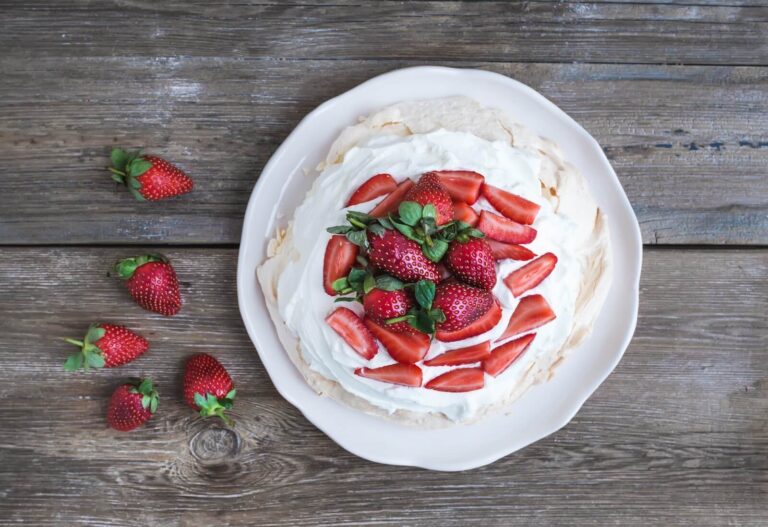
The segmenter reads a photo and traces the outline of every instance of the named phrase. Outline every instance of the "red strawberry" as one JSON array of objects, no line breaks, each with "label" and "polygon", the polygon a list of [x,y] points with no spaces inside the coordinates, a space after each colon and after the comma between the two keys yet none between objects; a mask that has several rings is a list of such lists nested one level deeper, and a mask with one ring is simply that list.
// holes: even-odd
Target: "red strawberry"
[{"label": "red strawberry", "polygon": [[556,315],[542,295],[529,295],[521,299],[510,319],[507,327],[502,335],[496,340],[499,342],[517,334],[524,333],[537,328],[555,319]]},{"label": "red strawberry", "polygon": [[434,205],[437,211],[436,224],[441,225],[450,222],[453,218],[454,212],[453,207],[453,203],[445,188],[441,183],[437,175],[433,173],[425,173],[419,180],[415,186],[408,191],[403,200],[416,202],[423,206],[430,204]]},{"label": "red strawberry", "polygon": [[107,324],[92,324],[82,341],[71,339],[64,340],[81,348],[79,352],[70,356],[63,365],[67,371],[75,371],[82,367],[86,369],[90,367],[99,368],[103,367],[110,368],[120,366],[136,359],[148,350],[149,345],[146,339],[122,326]]},{"label": "red strawberry", "polygon": [[139,151],[129,152],[115,147],[110,155],[113,166],[108,169],[112,172],[113,180],[125,184],[136,199],[140,201],[148,200],[152,201],[173,197],[190,192],[193,188],[193,181],[180,169],[161,158],[149,155],[140,155]]},{"label": "red strawberry", "polygon": [[484,387],[484,371],[480,368],[462,368],[449,371],[432,379],[426,383],[425,388],[446,392],[467,392],[477,390]]},{"label": "red strawberry", "polygon": [[529,346],[533,340],[536,334],[531,333],[497,347],[491,353],[483,362],[483,368],[486,373],[495,377],[507,369]]},{"label": "red strawberry", "polygon": [[480,212],[480,219],[476,228],[482,232],[488,237],[502,242],[519,244],[530,243],[536,238],[537,231],[528,225],[523,225],[508,219],[486,210]]},{"label": "red strawberry", "polygon": [[509,244],[486,238],[486,241],[490,247],[495,260],[507,259],[522,260],[529,260],[535,257],[537,255],[527,248],[520,245],[513,244]]},{"label": "red strawberry", "polygon": [[407,386],[420,387],[422,383],[422,372],[419,367],[411,364],[402,364],[398,363],[377,368],[359,368],[355,370],[355,374],[363,377],[389,383]]},{"label": "red strawberry", "polygon": [[405,195],[414,185],[413,181],[406,179],[398,185],[396,189],[374,207],[369,214],[375,217],[384,217],[391,213],[396,212]]},{"label": "red strawberry", "polygon": [[359,354],[364,358],[370,360],[377,354],[378,350],[374,337],[366,327],[362,320],[352,311],[348,308],[340,307],[335,310],[326,318],[326,322]]},{"label": "red strawberry", "polygon": [[130,294],[139,305],[145,309],[169,316],[178,313],[181,307],[181,300],[178,281],[175,271],[166,258],[160,255],[144,255],[125,259],[115,264],[115,270],[120,278],[126,280],[126,286]]},{"label": "red strawberry", "polygon": [[428,260],[417,243],[407,238],[399,232],[394,230],[386,230],[382,236],[368,232],[369,247],[369,260],[377,268],[407,282],[413,282],[423,279],[435,281],[439,279],[439,274],[436,264]]},{"label": "red strawberry", "polygon": [[436,339],[443,342],[453,342],[462,340],[482,334],[490,330],[498,324],[501,319],[502,311],[498,304],[494,299],[494,303],[488,311],[474,322],[464,328],[454,331],[448,331],[438,330],[436,333]]},{"label": "red strawberry", "polygon": [[483,185],[482,192],[483,196],[490,202],[492,206],[506,217],[516,222],[529,225],[533,223],[537,214],[540,209],[539,205],[517,195],[496,187],[486,184]]},{"label": "red strawberry", "polygon": [[226,370],[218,360],[207,354],[198,354],[191,357],[186,363],[183,381],[183,390],[185,402],[192,408],[199,411],[201,417],[218,416],[227,424],[231,424],[231,420],[225,415],[226,411],[232,408],[236,392],[232,379]]},{"label": "red strawberry", "polygon": [[484,180],[483,176],[477,172],[456,170],[442,170],[433,173],[438,175],[440,181],[452,198],[457,201],[461,201],[471,205],[475,203],[479,197]]},{"label": "red strawberry", "polygon": [[375,175],[362,184],[352,195],[347,203],[347,207],[369,201],[383,195],[393,192],[398,186],[395,180],[390,174],[383,173]]},{"label": "red strawberry", "polygon": [[470,285],[491,291],[496,282],[496,267],[492,252],[485,240],[477,238],[471,238],[464,242],[457,240],[450,244],[445,261],[446,266],[458,279]]},{"label": "red strawberry", "polygon": [[473,227],[475,227],[479,220],[479,216],[470,205],[464,202],[454,202],[454,220],[461,221],[468,224]]},{"label": "red strawberry", "polygon": [[391,331],[400,333],[405,332],[409,333],[415,330],[407,321],[397,322],[393,324],[387,324],[386,320],[406,315],[408,311],[413,305],[413,301],[408,293],[404,290],[385,291],[385,290],[374,288],[363,297],[363,304],[366,317]]},{"label": "red strawberry", "polygon": [[558,260],[556,256],[550,252],[543,255],[517,269],[508,275],[504,280],[505,285],[510,289],[514,297],[518,297],[527,291],[535,287],[551,274]]},{"label": "red strawberry", "polygon": [[424,362],[424,366],[451,366],[468,364],[484,360],[490,355],[490,341],[488,341],[463,348],[448,351],[438,356]]},{"label": "red strawberry", "polygon": [[448,279],[452,277],[452,275],[442,262],[437,264],[437,266],[439,274],[439,281],[442,281]]},{"label": "red strawberry", "polygon": [[416,331],[409,333],[398,333],[391,331],[369,319],[365,319],[365,324],[370,331],[382,344],[393,359],[400,363],[413,364],[423,359],[429,349],[430,343],[429,335]]},{"label": "red strawberry", "polygon": [[107,422],[109,426],[118,431],[130,431],[147,422],[156,411],[158,406],[158,393],[154,390],[150,379],[142,379],[139,384],[127,383],[120,386],[113,392],[109,403],[107,415]]},{"label": "red strawberry", "polygon": [[329,240],[325,250],[323,270],[323,286],[327,294],[333,296],[337,295],[332,286],[333,282],[342,277],[346,277],[349,273],[356,260],[359,250],[358,246],[352,243],[342,235],[334,235]]},{"label": "red strawberry", "polygon": [[437,286],[433,303],[433,307],[442,310],[445,316],[445,320],[437,324],[438,331],[455,331],[466,327],[484,315],[496,302],[491,292],[454,282],[444,282]]}]

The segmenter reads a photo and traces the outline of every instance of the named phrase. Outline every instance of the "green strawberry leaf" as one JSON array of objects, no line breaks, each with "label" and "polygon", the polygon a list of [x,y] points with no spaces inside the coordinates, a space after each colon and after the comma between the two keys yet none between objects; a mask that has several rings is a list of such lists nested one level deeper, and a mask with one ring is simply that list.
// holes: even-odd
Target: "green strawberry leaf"
[{"label": "green strawberry leaf", "polygon": [[368,243],[365,229],[364,230],[352,231],[346,233],[347,239],[354,244],[362,248],[366,248]]},{"label": "green strawberry leaf", "polygon": [[448,243],[444,241],[439,239],[434,239],[431,245],[427,244],[422,246],[422,251],[429,260],[436,263],[440,261],[446,253],[449,247]]},{"label": "green strawberry leaf", "polygon": [[371,224],[368,228],[371,232],[378,236],[382,236],[386,233],[386,228],[379,224]]},{"label": "green strawberry leaf", "polygon": [[366,274],[363,284],[363,291],[366,295],[368,293],[376,287],[376,280],[372,274]]},{"label": "green strawberry leaf", "polygon": [[472,228],[467,231],[467,233],[469,236],[477,238],[481,238],[485,237],[485,234],[481,231],[477,229],[473,228]]},{"label": "green strawberry leaf", "polygon": [[141,401],[142,406],[145,410],[146,409],[150,406],[152,398],[148,395],[143,395]]},{"label": "green strawberry leaf", "polygon": [[128,164],[128,174],[132,177],[138,177],[148,171],[152,167],[152,163],[142,158],[136,158]]},{"label": "green strawberry leaf", "polygon": [[419,310],[416,316],[416,321],[422,332],[426,333],[431,334],[435,332],[435,321],[430,317],[428,312],[424,310]]},{"label": "green strawberry leaf", "polygon": [[129,154],[124,150],[120,148],[114,148],[111,153],[110,158],[112,165],[117,169],[123,171],[129,159]]},{"label": "green strawberry leaf", "polygon": [[66,360],[64,364],[64,368],[66,371],[73,372],[79,370],[83,365],[84,358],[82,353],[78,353],[69,356]]},{"label": "green strawberry leaf", "polygon": [[394,227],[402,234],[407,238],[418,243],[421,243],[421,238],[417,234],[414,228],[410,226],[397,222],[393,222]]},{"label": "green strawberry leaf", "polygon": [[348,225],[343,225],[341,226],[336,226],[330,227],[326,229],[328,233],[335,234],[346,234],[354,229],[352,227]]},{"label": "green strawberry leaf", "polygon": [[434,282],[427,280],[421,280],[416,283],[414,290],[415,297],[419,305],[426,309],[431,309],[435,294],[436,288]]},{"label": "green strawberry leaf", "polygon": [[351,288],[347,277],[343,277],[336,280],[332,283],[332,289],[336,292],[341,292],[345,290]]},{"label": "green strawberry leaf", "polygon": [[98,368],[104,368],[105,362],[103,355],[99,353],[95,353],[91,352],[92,353],[86,353],[86,364],[91,367]]},{"label": "green strawberry leaf", "polygon": [[436,221],[437,216],[437,212],[436,207],[431,203],[429,203],[423,207],[422,214],[422,219],[426,220],[430,219]]},{"label": "green strawberry leaf", "polygon": [[392,223],[390,219],[385,217],[383,217],[378,219],[378,223],[386,229],[392,230],[394,228]]},{"label": "green strawberry leaf", "polygon": [[138,192],[139,191],[131,186],[128,187],[128,188],[130,192],[137,201],[146,201],[146,198]]},{"label": "green strawberry leaf", "polygon": [[347,278],[349,283],[350,287],[354,289],[362,289],[366,277],[369,273],[364,269],[356,268],[352,268]]},{"label": "green strawberry leaf", "polygon": [[204,396],[199,393],[195,393],[194,396],[194,401],[197,405],[198,407],[202,408],[206,406],[206,400]]},{"label": "green strawberry leaf", "polygon": [[404,201],[399,205],[398,212],[401,222],[410,226],[414,226],[418,223],[422,216],[422,208],[420,204],[410,201]]},{"label": "green strawberry leaf", "polygon": [[237,393],[235,388],[234,388],[229,392],[225,395],[226,400],[227,399],[232,400],[235,398],[236,394]]},{"label": "green strawberry leaf", "polygon": [[381,275],[376,278],[376,287],[383,290],[388,291],[393,291],[402,289],[404,285],[402,281],[389,275]]},{"label": "green strawberry leaf", "polygon": [[158,397],[154,396],[156,397],[151,397],[150,404],[150,411],[153,415],[157,410],[159,401],[158,402]]},{"label": "green strawberry leaf", "polygon": [[339,297],[334,300],[335,303],[346,302],[353,302],[357,300],[357,298],[355,297]]}]

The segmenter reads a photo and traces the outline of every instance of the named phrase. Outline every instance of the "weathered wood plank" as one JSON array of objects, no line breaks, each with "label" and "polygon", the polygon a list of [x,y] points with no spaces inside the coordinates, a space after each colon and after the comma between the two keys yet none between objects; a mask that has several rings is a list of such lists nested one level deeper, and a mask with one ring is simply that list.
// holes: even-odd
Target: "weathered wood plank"
[{"label": "weathered wood plank", "polygon": [[[234,60],[213,58],[148,59],[144,58],[41,58],[35,61],[0,58],[3,74],[0,85],[0,243],[237,243],[242,216],[251,189],[264,163],[301,117],[321,102],[371,77],[403,65],[399,62]],[[519,79],[542,92],[583,124],[604,146],[639,217],[645,243],[768,244],[768,134],[768,69],[740,67],[690,67],[623,65],[498,64],[479,62],[461,65],[489,69]],[[111,145],[147,145],[175,160],[195,177],[198,186],[191,196],[158,204],[138,204],[111,182],[103,168]]]},{"label": "weathered wood plank", "polygon": [[82,0],[63,4],[52,3],[39,5],[8,4],[0,15],[0,21],[5,29],[0,37],[0,47],[6,54],[23,58],[54,57],[139,56],[148,57],[202,56],[236,58],[255,57],[314,59],[464,60],[552,62],[598,62],[768,65],[768,5],[744,7],[622,3],[502,2],[465,3],[447,2],[416,2],[408,3],[367,1],[313,2],[259,2],[233,5],[229,2],[90,2]]},{"label": "weathered wood plank", "polygon": [[[450,474],[375,465],[345,453],[313,427],[276,393],[242,328],[235,301],[235,250],[169,249],[181,277],[185,305],[179,317],[164,318],[141,311],[105,271],[115,259],[137,252],[138,248],[4,248],[0,254],[0,437],[0,524],[129,526],[266,525],[458,525],[563,525],[764,525],[768,520],[765,506],[768,468],[768,250],[646,250],[637,335],[618,368],[567,427],[535,445],[481,470]],[[121,369],[69,376],[60,369],[67,350],[55,337],[78,334],[94,318],[124,322],[146,334],[153,347],[143,358]],[[234,433],[223,431],[217,423],[198,420],[179,397],[179,368],[185,356],[198,351],[214,352],[227,365],[239,386]],[[106,430],[103,418],[108,392],[126,376],[152,374],[161,389],[161,412],[145,428],[127,435]]]}]

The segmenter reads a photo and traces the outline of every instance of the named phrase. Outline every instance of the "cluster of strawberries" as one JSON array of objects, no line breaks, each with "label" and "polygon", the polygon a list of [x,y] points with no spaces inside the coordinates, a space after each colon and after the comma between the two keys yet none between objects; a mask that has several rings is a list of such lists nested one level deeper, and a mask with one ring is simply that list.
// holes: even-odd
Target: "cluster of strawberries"
[{"label": "cluster of strawberries", "polygon": [[[129,293],[142,308],[167,316],[177,315],[182,305],[177,276],[170,262],[164,256],[152,254],[120,260],[114,267],[115,273],[124,280]],[[138,200],[158,200],[190,192],[194,183],[184,172],[162,159],[152,156],[142,156],[138,151],[130,153],[116,148],[111,155],[113,179],[125,185]],[[70,356],[63,365],[67,371],[76,371],[80,369],[117,367],[133,361],[145,353],[150,346],[147,340],[124,326],[101,323],[91,325],[82,340],[64,339],[80,348],[79,352]],[[188,405],[204,416],[218,416],[229,423],[225,411],[232,407],[236,391],[228,372],[215,358],[207,354],[196,354],[186,361],[183,384],[184,398]],[[157,410],[159,397],[150,378],[145,378],[123,384],[114,391],[108,408],[107,421],[112,428],[122,431],[129,431],[148,421]]]},{"label": "cluster of strawberries", "polygon": [[[337,296],[336,302],[358,301],[363,304],[364,318],[344,306],[336,309],[325,320],[360,356],[371,360],[378,351],[377,339],[397,363],[381,367],[356,369],[356,375],[380,381],[414,387],[423,385],[423,371],[417,364],[425,358],[433,338],[445,342],[456,342],[485,333],[501,322],[502,310],[492,291],[497,281],[496,261],[509,258],[530,261],[502,279],[516,299],[543,281],[554,269],[558,259],[552,252],[537,256],[523,245],[533,241],[538,233],[532,226],[540,205],[486,183],[483,175],[469,171],[437,171],[423,174],[416,183],[408,179],[398,184],[390,174],[376,174],[354,192],[347,203],[347,208],[386,195],[368,214],[352,210],[347,213],[348,224],[328,228],[332,235],[324,254],[323,285],[328,295]],[[430,380],[423,387],[439,391],[464,392],[483,388],[486,375],[497,376],[505,370],[526,350],[536,335],[529,332],[556,318],[554,313],[542,295],[522,296],[495,348],[490,341],[447,352],[423,362],[423,366],[457,366],[481,363],[481,367],[455,368]],[[483,208],[479,213],[472,207],[482,196],[499,214]],[[515,340],[503,342],[525,333]]]}]

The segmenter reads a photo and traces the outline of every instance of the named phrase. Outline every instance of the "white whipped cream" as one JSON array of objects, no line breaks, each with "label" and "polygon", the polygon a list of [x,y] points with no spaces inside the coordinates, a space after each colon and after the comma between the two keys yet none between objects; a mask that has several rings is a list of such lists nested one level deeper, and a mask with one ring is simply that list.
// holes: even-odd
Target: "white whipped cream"
[{"label": "white whipped cream", "polygon": [[[278,278],[277,295],[279,312],[287,327],[299,340],[302,354],[311,369],[328,379],[337,382],[347,391],[391,413],[401,409],[416,412],[440,412],[453,421],[471,420],[480,409],[503,399],[513,391],[529,369],[540,360],[550,365],[570,334],[583,271],[577,252],[581,239],[577,223],[564,214],[555,214],[550,203],[542,197],[538,175],[541,161],[534,153],[513,147],[502,141],[489,141],[468,133],[439,130],[429,133],[406,136],[382,136],[374,137],[349,150],[340,164],[332,165],[323,172],[296,211],[290,246],[283,248],[291,257]],[[485,375],[485,388],[467,393],[446,393],[422,388],[404,387],[363,378],[354,374],[354,369],[363,366],[375,368],[395,362],[380,344],[378,354],[371,360],[362,359],[325,321],[325,317],[338,306],[322,287],[323,256],[328,239],[327,227],[344,224],[347,210],[344,205],[350,194],[372,175],[387,172],[399,182],[409,177],[415,181],[425,171],[451,169],[474,170],[484,175],[488,183],[519,195],[540,205],[541,209],[533,225],[538,231],[537,239],[527,246],[537,254],[552,252],[558,257],[558,263],[551,275],[527,294],[543,294],[558,317],[538,330],[536,338],[526,352],[497,378]],[[432,358],[446,351],[499,338],[518,302],[503,283],[503,278],[527,262],[503,260],[497,264],[497,283],[492,291],[502,306],[502,319],[496,327],[484,334],[458,342],[444,343],[434,340],[426,358]],[[421,365],[426,382],[454,367],[429,367]],[[351,208],[365,212],[370,211],[383,197]],[[353,301],[344,305],[362,315],[362,306]],[[482,197],[474,207],[494,210]]]}]

